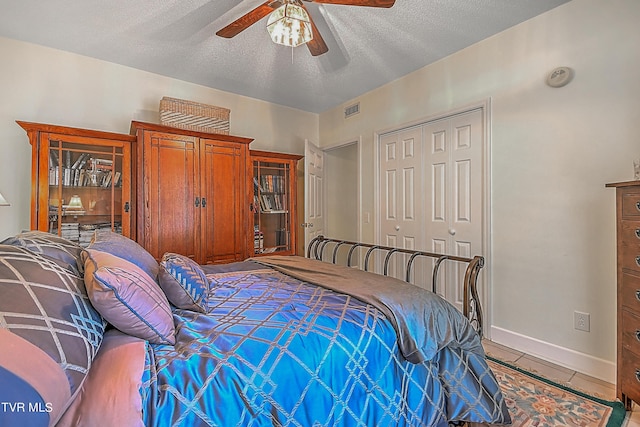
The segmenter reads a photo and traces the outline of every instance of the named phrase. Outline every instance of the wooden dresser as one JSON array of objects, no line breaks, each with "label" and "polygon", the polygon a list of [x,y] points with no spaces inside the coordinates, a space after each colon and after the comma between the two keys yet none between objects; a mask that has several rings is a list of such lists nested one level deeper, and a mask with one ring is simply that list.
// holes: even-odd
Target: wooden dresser
[{"label": "wooden dresser", "polygon": [[633,401],[640,404],[640,181],[623,182],[607,184],[606,186],[616,188],[617,244],[617,381],[616,386],[617,396],[629,410]]}]

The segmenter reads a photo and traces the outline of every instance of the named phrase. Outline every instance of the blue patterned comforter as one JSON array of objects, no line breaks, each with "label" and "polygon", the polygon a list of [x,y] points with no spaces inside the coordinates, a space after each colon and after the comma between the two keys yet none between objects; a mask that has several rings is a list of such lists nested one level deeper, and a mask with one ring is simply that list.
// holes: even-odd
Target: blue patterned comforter
[{"label": "blue patterned comforter", "polygon": [[[207,315],[175,308],[176,346],[148,344],[142,388],[144,422],[149,426],[445,426],[451,421],[508,423],[509,416],[497,383],[486,363],[481,346],[469,345],[468,337],[459,342],[456,337],[468,335],[468,330],[459,331],[465,320],[461,314],[444,330],[440,323],[432,335],[424,330],[416,342],[438,350],[418,363],[412,363],[403,356],[398,341],[403,339],[402,320],[407,313],[390,314],[396,319],[389,319],[389,307],[309,283],[256,263],[242,263],[239,270],[207,274],[212,284]],[[437,319],[452,317],[447,303],[442,300],[442,308],[431,307],[446,313]],[[430,335],[437,342],[429,342]]]}]

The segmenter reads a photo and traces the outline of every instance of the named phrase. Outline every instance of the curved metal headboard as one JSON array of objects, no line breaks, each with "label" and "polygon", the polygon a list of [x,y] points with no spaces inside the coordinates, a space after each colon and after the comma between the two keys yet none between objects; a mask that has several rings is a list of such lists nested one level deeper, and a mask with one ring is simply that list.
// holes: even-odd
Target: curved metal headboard
[{"label": "curved metal headboard", "polygon": [[[384,255],[384,259],[382,269],[383,275],[387,276],[389,272],[389,264],[394,254],[406,254],[410,257],[406,260],[405,281],[410,282],[414,261],[419,257],[433,258],[435,260],[433,269],[432,282],[432,291],[436,293],[436,289],[440,267],[445,261],[467,263],[464,277],[463,296],[463,313],[482,338],[483,332],[483,318],[477,284],[479,273],[485,262],[484,257],[478,256],[471,258],[398,248],[329,238],[322,236],[317,236],[308,245],[306,257],[338,264],[338,252],[341,247],[349,248],[347,255],[346,266],[352,267],[353,255],[357,248],[366,249],[362,269],[369,272],[369,263],[371,255],[378,252]],[[330,260],[323,259],[327,248],[332,249]]]}]

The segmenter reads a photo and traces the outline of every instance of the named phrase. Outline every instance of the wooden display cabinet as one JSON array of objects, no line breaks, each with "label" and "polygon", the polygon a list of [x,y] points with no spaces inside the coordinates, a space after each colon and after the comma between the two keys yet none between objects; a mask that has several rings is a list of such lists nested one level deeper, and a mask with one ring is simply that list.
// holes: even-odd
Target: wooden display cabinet
[{"label": "wooden display cabinet", "polygon": [[32,174],[31,229],[45,231],[61,236],[84,246],[88,245],[96,229],[104,227],[131,238],[132,223],[131,186],[131,147],[136,138],[130,135],[19,121],[19,125],[27,132],[32,149]]},{"label": "wooden display cabinet", "polygon": [[296,186],[296,163],[304,156],[251,150],[251,158],[253,166],[253,193],[254,197],[252,205],[254,224],[254,239],[253,243],[254,255],[296,255],[296,230],[295,223],[297,219]]}]

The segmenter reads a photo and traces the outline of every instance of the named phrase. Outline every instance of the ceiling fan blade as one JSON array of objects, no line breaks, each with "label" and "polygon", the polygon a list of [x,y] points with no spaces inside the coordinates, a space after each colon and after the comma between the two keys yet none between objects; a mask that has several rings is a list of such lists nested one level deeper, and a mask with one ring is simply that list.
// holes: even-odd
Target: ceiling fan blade
[{"label": "ceiling fan blade", "polygon": [[236,20],[220,30],[215,34],[221,37],[232,38],[272,12],[275,9],[269,5],[275,2],[271,1],[267,1],[251,11]]},{"label": "ceiling fan blade", "polygon": [[358,6],[377,7],[382,8],[389,8],[393,6],[396,0],[309,0],[316,3],[331,4],[345,5]]},{"label": "ceiling fan blade", "polygon": [[326,44],[312,18],[305,6],[302,7],[307,11],[312,29],[313,39],[306,43],[309,50],[312,56],[318,56],[328,52],[328,48]]}]

